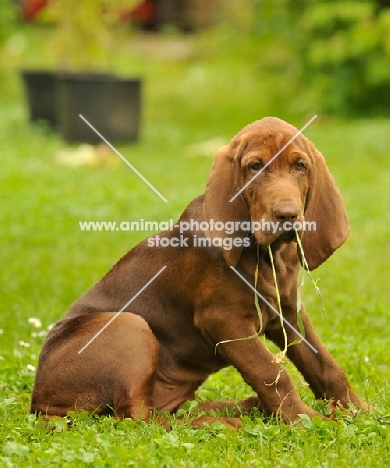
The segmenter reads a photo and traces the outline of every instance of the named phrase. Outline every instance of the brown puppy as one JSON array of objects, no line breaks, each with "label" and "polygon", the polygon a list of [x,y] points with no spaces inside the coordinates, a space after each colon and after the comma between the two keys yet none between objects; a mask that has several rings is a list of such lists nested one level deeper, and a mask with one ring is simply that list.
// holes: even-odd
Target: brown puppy
[{"label": "brown puppy", "polygon": [[[55,325],[48,335],[41,354],[32,399],[31,411],[50,416],[64,416],[69,410],[86,410],[100,414],[112,411],[118,416],[147,419],[152,409],[175,411],[185,400],[194,399],[194,392],[209,375],[228,365],[234,365],[257,395],[237,404],[245,411],[257,407],[268,413],[280,414],[285,422],[294,422],[300,413],[312,416],[318,414],[302,402],[287,372],[273,357],[260,339],[238,340],[260,332],[283,349],[285,341],[280,319],[275,312],[278,308],[268,245],[272,248],[284,318],[292,325],[285,328],[288,344],[297,340],[297,294],[300,259],[294,231],[287,228],[293,223],[316,222],[316,230],[300,232],[309,269],[314,269],[327,259],[347,238],[348,230],[347,218],[340,194],[322,156],[303,135],[299,135],[264,169],[265,164],[297,134],[296,128],[276,118],[265,118],[246,127],[218,152],[204,195],[195,199],[182,214],[177,227],[146,239],[124,256],[104,277],[73,305],[67,315]],[[301,312],[306,340],[288,347],[287,355],[303,375],[317,398],[334,398],[344,404],[353,403],[367,410],[367,406],[352,390],[344,373],[319,339],[302,305]],[[92,337],[145,286],[164,265],[166,267],[89,346],[79,353]],[[254,302],[254,293],[242,278],[254,286],[256,265],[258,269],[257,290],[266,301],[259,298],[262,315],[261,324]],[[249,222],[263,223],[254,233],[250,232]],[[204,404],[203,408],[219,408],[222,403]],[[235,425],[238,421],[222,420]]]}]

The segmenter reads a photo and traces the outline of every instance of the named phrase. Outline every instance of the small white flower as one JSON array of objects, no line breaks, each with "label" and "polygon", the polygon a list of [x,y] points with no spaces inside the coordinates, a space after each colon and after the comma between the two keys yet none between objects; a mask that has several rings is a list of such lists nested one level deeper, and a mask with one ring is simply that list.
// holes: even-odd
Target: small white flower
[{"label": "small white flower", "polygon": [[35,317],[30,317],[29,319],[28,317],[28,322],[36,328],[41,328],[42,326],[42,324],[41,320]]},{"label": "small white flower", "polygon": [[25,342],[21,340],[19,342],[20,346],[25,347],[27,348],[31,346],[30,343]]},{"label": "small white flower", "polygon": [[3,333],[3,329],[0,329],[0,335],[4,334]]},{"label": "small white flower", "polygon": [[370,359],[368,358],[370,357],[366,356],[364,358],[364,362],[368,363]]},{"label": "small white flower", "polygon": [[46,337],[46,336],[48,332],[45,330],[41,330],[37,332],[32,332],[31,335],[32,338],[42,338]]},{"label": "small white flower", "polygon": [[36,371],[36,367],[30,364],[28,364],[27,367],[28,370],[32,372],[35,372]]}]

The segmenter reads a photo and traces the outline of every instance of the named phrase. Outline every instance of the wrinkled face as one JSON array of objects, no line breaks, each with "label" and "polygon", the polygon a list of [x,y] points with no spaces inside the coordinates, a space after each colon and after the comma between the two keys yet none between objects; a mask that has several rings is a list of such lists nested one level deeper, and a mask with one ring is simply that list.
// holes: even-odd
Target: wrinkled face
[{"label": "wrinkled face", "polygon": [[[333,252],[345,242],[349,231],[348,221],[341,195],[321,153],[316,149],[314,145],[293,126],[275,117],[266,117],[245,127],[229,143],[218,151],[207,182],[203,206],[203,218],[207,221],[214,220],[214,226],[205,231],[206,237],[213,239],[246,240],[252,222],[252,231],[258,244],[264,246],[292,241],[296,236],[295,231],[300,234],[308,268],[313,270],[326,260]],[[233,244],[233,248],[219,247],[228,266],[237,266],[245,245],[241,243]],[[223,225],[234,222],[235,232],[222,232],[216,226],[216,222]]]},{"label": "wrinkled face", "polygon": [[293,141],[268,165],[269,161],[296,135],[296,130],[283,128],[283,132],[270,131],[255,135],[249,134],[240,138],[246,142],[241,159],[241,181],[239,182],[242,187],[255,176],[257,177],[243,190],[243,195],[249,208],[251,219],[255,229],[255,238],[259,244],[265,245],[275,242],[287,242],[293,240],[296,236],[295,231],[302,231],[304,224],[304,207],[309,184],[309,176],[311,160],[307,153],[304,137],[300,135]]}]

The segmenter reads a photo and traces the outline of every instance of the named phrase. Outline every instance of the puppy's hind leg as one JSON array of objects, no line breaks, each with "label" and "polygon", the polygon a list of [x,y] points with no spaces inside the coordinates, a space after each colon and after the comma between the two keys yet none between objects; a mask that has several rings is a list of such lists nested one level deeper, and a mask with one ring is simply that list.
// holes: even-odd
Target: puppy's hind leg
[{"label": "puppy's hind leg", "polygon": [[146,322],[142,317],[129,313],[121,313],[102,334],[107,333],[99,344],[99,353],[110,354],[110,370],[113,391],[112,395],[113,409],[116,416],[120,418],[129,418],[146,420],[154,408],[153,389],[159,357],[159,344]]},{"label": "puppy's hind leg", "polygon": [[159,343],[144,319],[134,314],[125,312],[119,315],[104,329],[110,319],[116,316],[114,312],[81,315],[70,319],[64,319],[55,325],[48,336],[41,353],[32,398],[31,412],[49,416],[65,416],[68,411],[86,411],[101,414],[108,413],[110,407],[119,418],[146,419],[154,406],[153,397],[154,380],[159,358]]}]

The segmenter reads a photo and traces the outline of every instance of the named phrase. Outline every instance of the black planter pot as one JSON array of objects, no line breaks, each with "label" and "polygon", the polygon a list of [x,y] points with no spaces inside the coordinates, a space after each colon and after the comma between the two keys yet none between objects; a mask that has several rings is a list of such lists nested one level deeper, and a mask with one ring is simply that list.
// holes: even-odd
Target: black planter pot
[{"label": "black planter pot", "polygon": [[50,126],[55,127],[56,123],[55,92],[56,75],[53,72],[44,70],[23,70],[21,73],[23,81],[28,105],[29,115],[29,119],[32,123],[43,120],[47,122]]},{"label": "black planter pot", "polygon": [[96,74],[63,74],[56,77],[56,112],[58,128],[65,140],[72,142],[98,143],[102,139],[79,117],[80,113],[100,133],[110,142],[133,142],[138,140],[140,124],[141,104],[141,79],[121,79],[112,75]]},{"label": "black planter pot", "polygon": [[47,121],[49,125],[56,128],[68,142],[98,143],[102,139],[79,117],[80,113],[86,119],[110,142],[134,142],[138,140],[139,135],[141,108],[141,80],[137,78],[131,79],[122,79],[109,74],[97,73],[57,73],[45,70],[23,70],[22,75],[25,88],[29,113],[29,118],[32,123],[42,120]]}]

